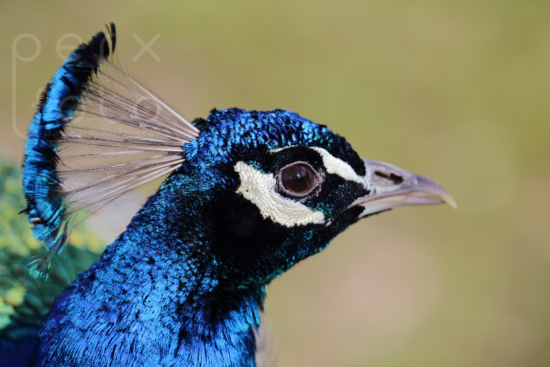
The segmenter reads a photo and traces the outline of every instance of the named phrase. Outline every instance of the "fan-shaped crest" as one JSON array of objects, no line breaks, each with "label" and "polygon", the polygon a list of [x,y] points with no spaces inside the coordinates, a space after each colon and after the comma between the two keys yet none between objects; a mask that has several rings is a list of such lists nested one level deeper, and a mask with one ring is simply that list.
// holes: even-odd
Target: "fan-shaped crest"
[{"label": "fan-shaped crest", "polygon": [[23,188],[28,204],[24,211],[28,213],[30,222],[34,224],[33,235],[46,246],[47,253],[31,262],[31,273],[37,277],[46,277],[51,255],[60,251],[67,240],[72,226],[80,218],[96,210],[125,193],[156,178],[169,173],[178,168],[184,160],[183,146],[199,135],[200,131],[171,108],[133,79],[112,60],[116,42],[115,26],[111,23],[108,37],[101,31],[87,44],[80,45],[56,72],[43,95],[37,111],[29,127],[23,170]]}]

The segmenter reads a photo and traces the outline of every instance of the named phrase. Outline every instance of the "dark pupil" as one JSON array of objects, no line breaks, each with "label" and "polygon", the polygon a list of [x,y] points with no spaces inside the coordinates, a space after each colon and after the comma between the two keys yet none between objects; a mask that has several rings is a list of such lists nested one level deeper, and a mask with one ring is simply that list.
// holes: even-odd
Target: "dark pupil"
[{"label": "dark pupil", "polygon": [[285,169],[282,174],[282,178],[285,188],[292,192],[300,194],[308,191],[312,186],[314,182],[314,178],[312,170],[308,166],[301,164],[296,164]]}]

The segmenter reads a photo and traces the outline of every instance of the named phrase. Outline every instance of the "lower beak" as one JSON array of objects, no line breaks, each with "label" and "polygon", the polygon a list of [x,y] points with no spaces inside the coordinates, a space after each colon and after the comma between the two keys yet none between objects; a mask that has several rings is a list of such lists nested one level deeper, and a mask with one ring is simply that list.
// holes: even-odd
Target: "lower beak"
[{"label": "lower beak", "polygon": [[385,163],[372,160],[363,159],[367,173],[365,177],[366,182],[370,184],[370,193],[358,199],[349,206],[362,206],[365,208],[359,217],[362,217],[379,212],[401,206],[412,205],[425,205],[446,203],[456,209],[456,203],[450,194],[435,181],[423,176],[410,173],[392,165]]}]

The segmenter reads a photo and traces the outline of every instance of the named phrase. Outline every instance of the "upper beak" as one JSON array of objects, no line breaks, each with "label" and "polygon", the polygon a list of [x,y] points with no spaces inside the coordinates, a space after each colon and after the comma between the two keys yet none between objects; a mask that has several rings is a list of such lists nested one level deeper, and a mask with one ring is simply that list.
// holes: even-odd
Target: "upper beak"
[{"label": "upper beak", "polygon": [[393,208],[408,205],[425,205],[446,203],[456,209],[457,207],[456,203],[450,194],[435,181],[423,176],[410,173],[390,164],[367,159],[363,159],[367,173],[365,177],[366,182],[370,185],[370,193],[363,197],[357,199],[350,207],[359,205],[364,207],[361,217]]}]

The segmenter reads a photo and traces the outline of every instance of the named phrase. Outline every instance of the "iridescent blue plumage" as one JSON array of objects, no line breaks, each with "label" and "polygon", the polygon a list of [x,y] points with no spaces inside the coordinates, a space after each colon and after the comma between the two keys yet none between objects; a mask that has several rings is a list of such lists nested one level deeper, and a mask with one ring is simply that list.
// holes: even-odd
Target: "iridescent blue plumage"
[{"label": "iridescent blue plumage", "polygon": [[[213,110],[207,119],[195,119],[191,125],[171,108],[142,87],[108,60],[107,36],[100,32],[91,42],[75,51],[55,75],[30,126],[26,149],[23,184],[34,235],[43,242],[49,254],[35,264],[34,271],[45,273],[50,255],[61,247],[70,229],[70,214],[101,205],[140,185],[166,173],[171,173],[129,224],[128,228],[106,249],[98,262],[79,274],[44,317],[30,366],[168,366],[233,367],[256,366],[256,338],[267,284],[301,260],[324,249],[335,236],[363,217],[401,205],[437,203],[448,199],[436,183],[385,164],[361,159],[345,140],[325,127],[287,110],[247,111],[241,109]],[[74,112],[90,113],[80,122],[73,118]]]},{"label": "iridescent blue plumage", "polygon": [[[351,223],[347,215],[332,220],[342,221],[320,230],[317,226],[305,226],[290,230],[274,225],[262,217],[256,209],[237,196],[231,197],[240,183],[232,167],[237,160],[261,163],[270,150],[291,146],[323,146],[334,154],[360,167],[360,159],[343,139],[327,129],[289,111],[260,112],[232,109],[213,112],[207,120],[198,120],[194,123],[203,131],[200,137],[186,146],[187,162],[170,176],[136,216],[125,233],[107,248],[100,261],[79,276],[76,282],[63,294],[47,316],[40,334],[41,341],[37,365],[44,365],[102,365],[111,359],[118,365],[151,365],[254,366],[255,339],[253,332],[259,325],[259,310],[263,305],[264,286],[298,261],[323,248],[337,234]],[[233,240],[247,240],[249,234],[235,233],[229,235],[220,233],[226,213],[214,214],[225,209],[239,211],[238,206],[244,206],[249,215],[241,218],[263,229],[259,235],[279,234],[270,241],[280,249],[276,255],[269,251],[270,240],[266,238],[255,252],[250,247],[246,251],[254,256],[254,261],[237,262],[218,246],[225,246],[225,250],[238,246]],[[351,196],[345,199],[348,204],[353,200]],[[330,217],[330,206],[325,213]],[[89,345],[100,345],[96,350]]]},{"label": "iridescent blue plumage", "polygon": [[[104,34],[100,31],[90,42],[86,47],[81,46],[74,51],[57,71],[42,96],[38,109],[29,127],[28,136],[25,147],[25,161],[23,167],[23,189],[28,203],[26,209],[28,213],[30,222],[34,224],[33,233],[36,239],[43,243],[48,253],[44,256],[33,261],[31,267],[31,272],[34,276],[46,278],[51,254],[55,251],[60,251],[69,234],[65,221],[67,206],[62,197],[57,194],[61,181],[56,171],[58,164],[58,145],[64,125],[68,123],[73,115],[82,95],[86,90],[88,80],[93,76],[103,59],[109,56],[111,51]],[[112,52],[115,46],[114,25],[111,25]]]}]

